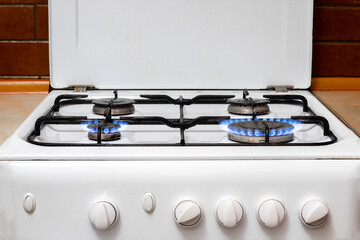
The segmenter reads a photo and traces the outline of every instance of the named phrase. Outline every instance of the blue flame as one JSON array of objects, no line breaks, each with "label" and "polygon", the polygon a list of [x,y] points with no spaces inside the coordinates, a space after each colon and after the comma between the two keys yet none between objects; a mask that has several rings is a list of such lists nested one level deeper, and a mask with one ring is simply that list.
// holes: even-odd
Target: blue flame
[{"label": "blue flame", "polygon": [[300,130],[303,124],[299,121],[287,118],[269,118],[257,119],[253,120],[252,118],[242,118],[240,119],[232,119],[221,121],[220,124],[224,131],[234,134],[244,136],[265,136],[265,132],[262,131],[258,129],[253,130],[237,129],[230,128],[229,125],[236,122],[252,121],[269,121],[282,122],[287,123],[292,125],[293,127],[289,129],[270,129],[269,135],[272,136],[282,136],[292,134]]},{"label": "blue flame", "polygon": [[277,130],[274,129],[270,130],[269,135],[271,136],[275,136],[276,135],[276,131]]},{"label": "blue flame", "polygon": [[[121,126],[117,128],[110,128],[106,127],[102,129],[102,133],[106,134],[111,133],[117,133],[126,129],[128,125],[128,122],[116,120],[112,122],[115,124],[117,124]],[[93,121],[87,121],[83,122],[80,124],[83,130],[87,132],[93,133],[97,133],[98,129],[96,128],[91,127],[88,125],[99,123],[98,119]]]}]

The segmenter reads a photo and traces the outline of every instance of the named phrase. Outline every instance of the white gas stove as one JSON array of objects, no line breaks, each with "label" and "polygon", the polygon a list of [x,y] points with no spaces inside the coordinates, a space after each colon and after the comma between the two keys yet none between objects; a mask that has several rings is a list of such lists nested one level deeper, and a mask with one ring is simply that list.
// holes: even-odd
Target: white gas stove
[{"label": "white gas stove", "polygon": [[310,84],[312,13],[312,0],[294,1],[273,0],[183,1],[110,0],[105,3],[93,0],[50,0],[50,15],[51,85],[54,89],[26,120],[0,148],[0,239],[63,239],[172,239],[207,240],[230,239],[353,240],[360,239],[360,174],[360,139],[307,90]]}]

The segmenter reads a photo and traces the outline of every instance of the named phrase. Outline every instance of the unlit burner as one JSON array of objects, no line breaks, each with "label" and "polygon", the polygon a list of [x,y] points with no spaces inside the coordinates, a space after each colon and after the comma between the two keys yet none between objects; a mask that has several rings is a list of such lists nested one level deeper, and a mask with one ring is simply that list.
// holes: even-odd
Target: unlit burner
[{"label": "unlit burner", "polygon": [[87,126],[88,130],[88,138],[91,140],[97,141],[98,139],[98,135],[99,125],[101,125],[101,141],[110,141],[119,140],[121,137],[120,128],[122,127],[118,124],[109,122],[104,122],[106,123],[94,123]]},{"label": "unlit burner", "polygon": [[268,105],[269,101],[270,100],[264,99],[243,98],[236,98],[234,99],[229,99],[227,102],[231,104],[228,107],[228,112],[231,113],[241,115],[251,115],[255,114],[257,115],[261,115],[269,113],[270,110]]},{"label": "unlit burner", "polygon": [[100,115],[105,115],[106,109],[110,107],[111,107],[111,114],[116,116],[117,115],[126,115],[134,113],[135,110],[134,105],[135,101],[133,99],[119,98],[106,98],[104,99],[98,99],[93,101],[94,106],[93,107],[93,113]]},{"label": "unlit burner", "polygon": [[285,122],[269,121],[256,120],[247,121],[235,122],[228,125],[228,138],[233,141],[247,143],[265,143],[266,135],[266,127],[269,131],[269,143],[282,143],[292,141],[294,137],[294,133],[295,127],[291,124]]}]

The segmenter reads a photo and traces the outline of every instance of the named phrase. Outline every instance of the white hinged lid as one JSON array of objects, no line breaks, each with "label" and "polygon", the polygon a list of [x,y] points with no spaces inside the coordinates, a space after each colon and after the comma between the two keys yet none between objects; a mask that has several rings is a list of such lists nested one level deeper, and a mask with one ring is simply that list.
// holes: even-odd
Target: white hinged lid
[{"label": "white hinged lid", "polygon": [[312,22],[313,0],[50,0],[50,29],[51,85],[55,88],[65,88],[71,85],[93,85],[98,88],[141,89],[238,89],[242,88],[263,89],[270,85],[292,85],[296,88],[306,88],[310,87],[311,77]]}]

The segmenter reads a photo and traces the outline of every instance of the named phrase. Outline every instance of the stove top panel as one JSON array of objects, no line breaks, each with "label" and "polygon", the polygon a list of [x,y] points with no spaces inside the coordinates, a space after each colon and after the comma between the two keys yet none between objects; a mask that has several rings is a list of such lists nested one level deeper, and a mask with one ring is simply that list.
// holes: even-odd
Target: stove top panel
[{"label": "stove top panel", "polygon": [[[249,115],[245,116],[232,114],[227,111],[228,104],[221,98],[222,103],[199,103],[183,106],[183,119],[180,113],[180,105],[162,101],[161,103],[147,102],[149,98],[141,97],[141,95],[167,95],[176,100],[182,95],[187,103],[194,97],[200,95],[219,95],[238,98],[244,97],[241,91],[118,91],[118,97],[135,99],[135,110],[133,114],[122,116],[112,116],[112,121],[120,126],[121,139],[113,141],[104,141],[90,140],[88,136],[89,132],[88,125],[92,123],[105,121],[108,117],[92,113],[92,99],[110,98],[115,95],[110,91],[90,91],[86,93],[87,97],[82,99],[82,104],[72,104],[74,100],[61,100],[60,106],[57,111],[52,111],[56,99],[64,94],[77,95],[69,91],[53,91],[12,136],[2,145],[3,159],[64,159],[68,158],[89,160],[101,158],[105,160],[155,159],[159,160],[166,159],[196,159],[200,160],[219,159],[271,159],[356,158],[360,157],[358,137],[329,111],[312,95],[306,91],[292,91],[285,94],[271,91],[249,91],[248,97],[261,98],[265,95],[274,95],[282,97],[286,95],[294,95],[301,96],[307,100],[309,109],[305,111],[303,102],[297,100],[291,104],[275,101],[269,104],[270,112],[264,115],[257,115],[255,121],[282,121],[294,123],[307,121],[305,124],[294,124],[295,128],[293,140],[289,142],[273,144],[266,142],[266,136],[262,136],[260,143],[254,144],[230,141],[227,130],[227,122],[242,121],[251,121],[253,116]],[[256,132],[246,131],[245,135],[256,135]],[[74,117],[77,122],[69,124]],[[179,124],[182,118],[185,125]],[[269,136],[279,134],[270,132]],[[39,129],[39,133],[34,133],[35,129]],[[101,129],[108,132],[113,129]],[[21,147],[21,152],[17,151]]]}]

